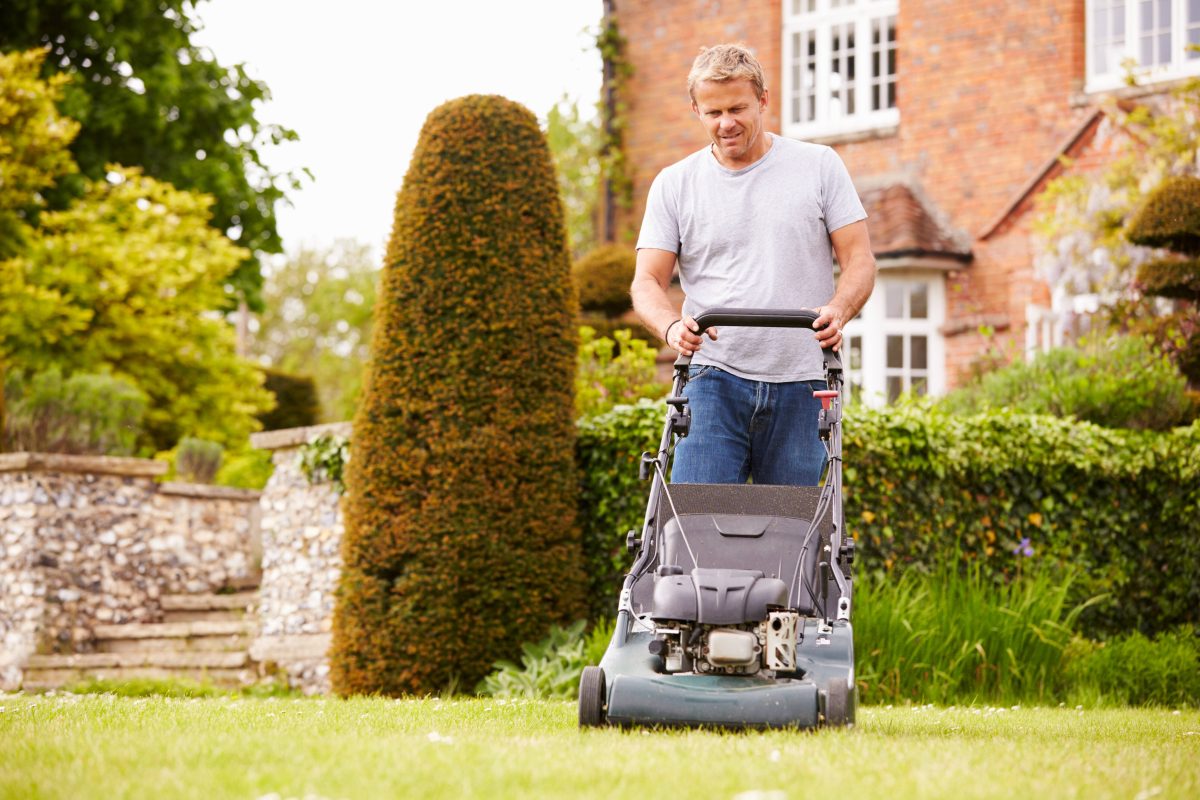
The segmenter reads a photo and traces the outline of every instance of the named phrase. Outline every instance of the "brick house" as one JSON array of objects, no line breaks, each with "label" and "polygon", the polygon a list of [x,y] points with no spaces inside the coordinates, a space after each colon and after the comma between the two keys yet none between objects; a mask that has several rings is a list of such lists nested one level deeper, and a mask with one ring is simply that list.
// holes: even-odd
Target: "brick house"
[{"label": "brick house", "polygon": [[625,58],[634,71],[622,89],[625,152],[633,185],[632,208],[617,213],[608,237],[631,237],[639,226],[649,185],[660,169],[707,144],[706,136],[690,111],[685,76],[700,46],[738,40],[753,48],[764,65],[770,94],[767,130],[833,146],[849,167],[867,212],[880,275],[872,300],[847,330],[852,383],[877,400],[906,390],[939,393],[962,381],[973,363],[988,346],[1026,352],[1062,340],[1061,313],[1072,299],[1054,296],[1034,272],[1033,200],[1069,156],[1080,170],[1104,162],[1101,102],[1122,88],[1127,58],[1140,66],[1144,83],[1157,92],[1184,76],[1200,73],[1200,54],[1186,48],[1200,41],[1200,0],[607,0],[604,6],[626,40]]}]

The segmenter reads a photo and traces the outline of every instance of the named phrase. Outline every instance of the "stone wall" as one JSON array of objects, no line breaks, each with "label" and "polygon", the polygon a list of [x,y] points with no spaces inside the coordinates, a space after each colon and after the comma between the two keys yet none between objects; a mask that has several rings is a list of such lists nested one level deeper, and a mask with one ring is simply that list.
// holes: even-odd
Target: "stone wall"
[{"label": "stone wall", "polygon": [[95,624],[162,621],[160,597],[165,594],[211,592],[257,584],[260,552],[257,530],[259,492],[155,481],[168,468],[165,463],[142,459],[15,453],[0,455],[0,688],[19,685],[22,665],[33,652],[90,652]]},{"label": "stone wall", "polygon": [[341,541],[344,528],[340,508],[341,497],[330,482],[311,484],[300,469],[300,448],[323,435],[350,437],[351,423],[334,424],[253,434],[251,441],[255,447],[272,451],[274,471],[260,499],[263,556],[259,611],[261,624],[260,634],[251,647],[251,657],[269,667],[273,665],[294,685],[309,693],[330,691],[328,659],[335,589],[341,572]]}]

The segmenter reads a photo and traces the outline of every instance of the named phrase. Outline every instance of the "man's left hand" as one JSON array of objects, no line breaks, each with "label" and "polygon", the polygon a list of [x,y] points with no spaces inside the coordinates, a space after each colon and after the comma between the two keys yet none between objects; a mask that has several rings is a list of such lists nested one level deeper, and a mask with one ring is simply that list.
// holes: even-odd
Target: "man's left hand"
[{"label": "man's left hand", "polygon": [[842,328],[845,322],[845,310],[839,305],[829,304],[817,308],[818,316],[813,324],[814,334],[816,339],[822,348],[832,348],[835,352],[839,351],[843,340]]}]

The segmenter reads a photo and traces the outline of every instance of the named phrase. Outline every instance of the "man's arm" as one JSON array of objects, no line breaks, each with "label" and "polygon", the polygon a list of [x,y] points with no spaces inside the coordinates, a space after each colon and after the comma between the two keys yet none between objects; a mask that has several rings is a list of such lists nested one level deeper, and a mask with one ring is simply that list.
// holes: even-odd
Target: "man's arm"
[{"label": "man's arm", "polygon": [[835,351],[839,350],[842,342],[842,327],[856,316],[870,297],[875,281],[876,263],[872,252],[866,220],[861,220],[834,231],[830,236],[834,251],[841,269],[834,296],[828,303],[818,308],[819,315],[813,328],[825,327],[814,334],[822,348],[832,347]]},{"label": "man's arm", "polygon": [[[695,334],[695,320],[689,316],[684,317],[671,301],[667,293],[676,261],[676,253],[650,248],[641,248],[637,253],[635,274],[630,290],[634,310],[644,325],[682,355],[691,355],[700,348],[701,338]],[[706,333],[713,340],[717,339],[716,329],[709,329]]]}]

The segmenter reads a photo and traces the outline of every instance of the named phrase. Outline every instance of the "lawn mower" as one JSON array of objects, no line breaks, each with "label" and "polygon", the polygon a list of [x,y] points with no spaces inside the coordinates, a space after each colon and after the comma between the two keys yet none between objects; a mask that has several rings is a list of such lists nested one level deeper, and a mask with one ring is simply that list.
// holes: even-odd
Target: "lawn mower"
[{"label": "lawn mower", "polygon": [[[827,389],[813,393],[822,401],[817,428],[829,456],[821,486],[669,484],[667,478],[675,442],[688,434],[692,416],[684,392],[691,358],[677,358],[659,450],[641,454],[641,477],[652,482],[642,530],[630,530],[626,543],[635,560],[621,587],[614,635],[599,666],[586,667],[581,677],[578,705],[580,727],[617,726],[745,728],[805,728],[853,725],[857,700],[851,623],[854,540],[845,533],[842,505],[841,404],[842,364],[836,352],[824,349]],[[714,309],[696,318],[700,333],[714,326],[812,328],[818,314],[810,310]]]}]

